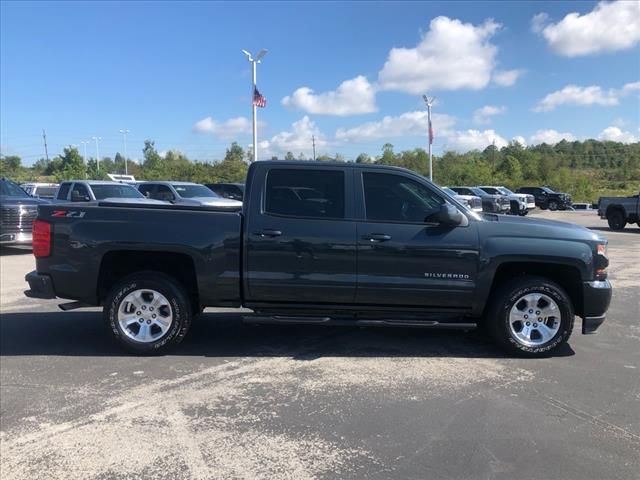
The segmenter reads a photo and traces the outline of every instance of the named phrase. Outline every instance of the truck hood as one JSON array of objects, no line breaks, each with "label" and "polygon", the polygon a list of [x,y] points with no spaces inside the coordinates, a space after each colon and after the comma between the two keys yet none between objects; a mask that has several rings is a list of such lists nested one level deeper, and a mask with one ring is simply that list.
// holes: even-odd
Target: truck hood
[{"label": "truck hood", "polygon": [[486,236],[504,236],[568,240],[587,242],[605,241],[605,239],[596,233],[584,227],[566,222],[528,217],[524,217],[488,214],[483,215],[485,221],[481,222],[481,228]]},{"label": "truck hood", "polygon": [[138,203],[145,204],[163,204],[165,205],[169,203],[167,202],[153,199],[141,198],[114,197],[113,197],[112,197],[99,200],[99,202],[115,203],[132,204]]},{"label": "truck hood", "polygon": [[35,205],[33,206],[41,205],[50,204],[51,202],[42,199],[29,197],[0,196],[0,205],[6,206],[15,205]]},{"label": "truck hood", "polygon": [[198,205],[220,207],[231,207],[242,208],[242,202],[235,200],[225,198],[203,197],[192,197],[194,198],[182,199],[181,204],[190,205]]}]

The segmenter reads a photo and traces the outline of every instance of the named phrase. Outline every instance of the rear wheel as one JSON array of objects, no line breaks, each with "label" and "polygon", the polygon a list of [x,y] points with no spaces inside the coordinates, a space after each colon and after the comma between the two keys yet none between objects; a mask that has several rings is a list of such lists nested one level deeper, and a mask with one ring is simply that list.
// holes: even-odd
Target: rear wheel
[{"label": "rear wheel", "polygon": [[565,291],[558,285],[542,277],[526,276],[519,280],[505,285],[498,290],[489,309],[487,321],[491,335],[497,343],[511,353],[529,357],[538,357],[547,355],[566,343],[572,332],[574,321],[573,305]]},{"label": "rear wheel", "polygon": [[627,223],[625,218],[623,212],[618,209],[614,209],[607,213],[607,219],[610,229],[615,230],[623,230]]},{"label": "rear wheel", "polygon": [[173,278],[158,272],[141,272],[129,276],[121,281],[112,288],[105,302],[104,317],[117,341],[127,350],[137,353],[158,353],[182,341],[188,330],[192,320],[191,302],[182,288]]}]

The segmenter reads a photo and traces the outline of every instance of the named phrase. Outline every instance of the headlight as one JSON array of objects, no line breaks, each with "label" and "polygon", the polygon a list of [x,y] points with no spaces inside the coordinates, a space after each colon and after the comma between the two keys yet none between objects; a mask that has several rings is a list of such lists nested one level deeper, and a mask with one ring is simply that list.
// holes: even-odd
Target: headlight
[{"label": "headlight", "polygon": [[605,280],[607,277],[607,269],[609,262],[607,255],[607,243],[599,243],[596,248],[595,269],[595,276],[596,280]]}]

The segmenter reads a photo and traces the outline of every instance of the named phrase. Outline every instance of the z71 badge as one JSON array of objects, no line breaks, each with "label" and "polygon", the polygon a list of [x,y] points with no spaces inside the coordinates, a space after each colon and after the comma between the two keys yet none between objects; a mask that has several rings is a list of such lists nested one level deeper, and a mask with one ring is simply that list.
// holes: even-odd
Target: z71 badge
[{"label": "z71 badge", "polygon": [[54,210],[51,216],[54,217],[65,217],[78,218],[82,218],[84,217],[86,212],[82,211],[76,211],[58,210]]}]

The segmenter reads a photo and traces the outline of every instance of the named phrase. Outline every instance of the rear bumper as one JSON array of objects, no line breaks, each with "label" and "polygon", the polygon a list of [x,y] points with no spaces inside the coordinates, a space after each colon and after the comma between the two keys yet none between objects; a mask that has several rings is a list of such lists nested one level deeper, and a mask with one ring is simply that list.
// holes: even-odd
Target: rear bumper
[{"label": "rear bumper", "polygon": [[32,241],[32,234],[30,231],[28,232],[4,233],[0,234],[0,245],[13,246],[18,246],[31,247]]},{"label": "rear bumper", "polygon": [[36,271],[32,271],[25,276],[25,280],[28,282],[30,289],[25,291],[24,293],[27,297],[45,299],[55,299],[56,297],[52,280],[50,275],[40,274]]},{"label": "rear bumper", "polygon": [[582,334],[588,334],[595,333],[600,326],[606,319],[606,312],[610,304],[612,293],[612,286],[608,280],[602,281],[592,281],[583,283],[583,296],[584,302],[582,319],[583,317]]}]

